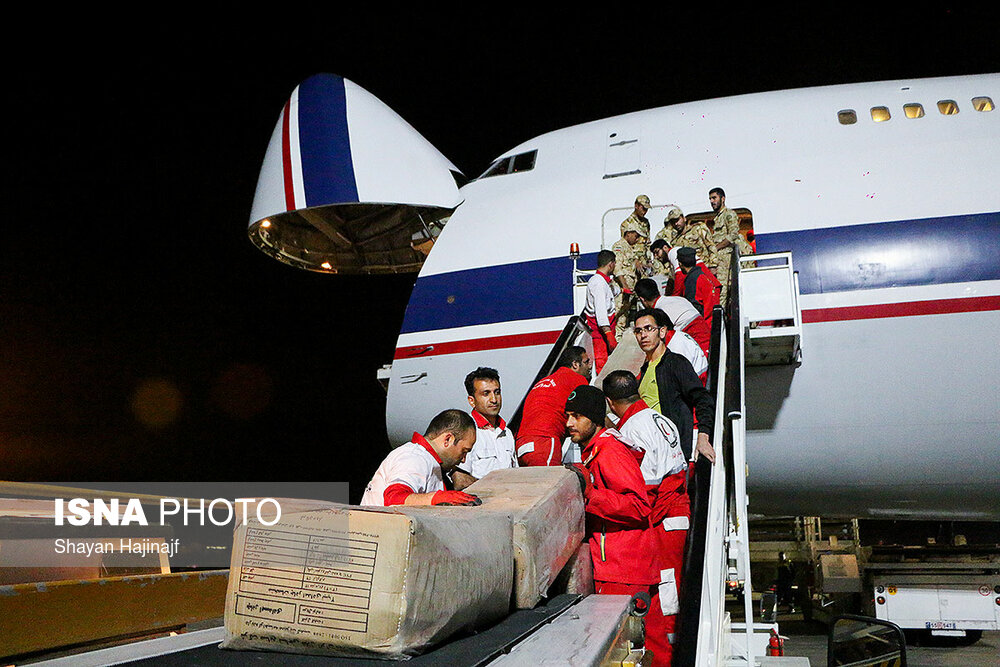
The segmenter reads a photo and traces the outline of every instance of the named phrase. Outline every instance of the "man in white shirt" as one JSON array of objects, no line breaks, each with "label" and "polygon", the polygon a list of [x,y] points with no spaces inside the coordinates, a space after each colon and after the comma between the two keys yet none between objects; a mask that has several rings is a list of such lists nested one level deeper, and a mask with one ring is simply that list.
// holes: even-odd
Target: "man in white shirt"
[{"label": "man in white shirt", "polygon": [[446,410],[434,418],[423,435],[414,432],[412,441],[393,450],[384,460],[367,486],[360,505],[386,506],[395,505],[468,505],[482,503],[476,496],[459,491],[446,490],[443,474],[452,470],[463,461],[476,442],[476,428],[472,417],[459,410]]},{"label": "man in white shirt", "polygon": [[617,344],[615,336],[616,311],[615,302],[615,290],[617,286],[612,279],[616,268],[616,254],[609,250],[600,250],[597,259],[598,264],[596,274],[587,282],[586,301],[583,315],[590,329],[593,342],[593,351],[594,373],[598,375]]},{"label": "man in white shirt", "polygon": [[[677,248],[672,247],[671,244],[662,238],[658,238],[650,247],[650,251],[652,255],[660,264],[662,268],[661,277],[669,281],[672,289],[672,285],[674,278],[679,270],[679,262],[677,258]],[[669,290],[662,290],[664,294]]]},{"label": "man in white shirt", "polygon": [[460,490],[494,470],[505,468],[518,467],[514,437],[499,413],[502,407],[502,399],[499,374],[494,368],[480,367],[466,375],[465,385],[473,419],[477,428],[476,445],[452,474],[455,489]]},{"label": "man in white shirt", "polygon": [[642,279],[636,285],[636,294],[642,302],[648,309],[659,308],[667,314],[676,330],[686,331],[687,326],[699,316],[697,309],[686,299],[680,296],[665,296],[653,279]]}]

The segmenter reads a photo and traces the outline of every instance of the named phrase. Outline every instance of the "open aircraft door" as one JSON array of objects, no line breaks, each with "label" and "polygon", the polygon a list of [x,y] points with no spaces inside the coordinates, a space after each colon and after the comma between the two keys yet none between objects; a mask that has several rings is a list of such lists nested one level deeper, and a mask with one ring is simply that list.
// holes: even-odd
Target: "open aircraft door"
[{"label": "open aircraft door", "polygon": [[297,85],[281,112],[263,161],[250,217],[249,234],[255,245],[280,261],[303,269],[333,273],[416,273],[448,218],[461,201],[458,180],[464,178],[455,166],[409,124],[369,92],[349,80],[330,74],[318,74]]}]

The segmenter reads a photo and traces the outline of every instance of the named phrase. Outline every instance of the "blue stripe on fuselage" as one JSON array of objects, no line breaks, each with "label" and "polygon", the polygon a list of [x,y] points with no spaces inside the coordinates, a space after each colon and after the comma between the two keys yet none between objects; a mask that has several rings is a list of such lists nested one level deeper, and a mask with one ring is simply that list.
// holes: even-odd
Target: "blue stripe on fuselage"
[{"label": "blue stripe on fuselage", "polygon": [[791,251],[795,269],[799,272],[800,291],[804,294],[839,292],[868,289],[991,280],[1000,278],[1000,213],[983,214],[857,225],[765,234],[757,236],[758,253]]},{"label": "blue stripe on fuselage", "polygon": [[[758,253],[792,251],[802,294],[808,294],[1000,279],[1000,211],[992,213],[835,227],[757,235]],[[418,278],[407,308],[401,332],[406,333],[566,315],[573,311],[570,281],[572,262],[568,256],[459,271]],[[580,268],[594,269],[596,252],[581,257]]]},{"label": "blue stripe on fuselage", "polygon": [[[449,328],[563,315],[573,311],[573,298],[571,285],[572,261],[568,256],[474,269],[421,277],[416,282],[407,307],[401,333]],[[579,268],[591,270],[595,268],[597,253],[580,256]]]},{"label": "blue stripe on fuselage", "polygon": [[346,112],[346,94],[343,77],[327,74],[317,74],[300,84],[298,98],[298,128],[303,180],[307,206],[311,207],[342,203],[355,203],[359,201],[351,151]]}]

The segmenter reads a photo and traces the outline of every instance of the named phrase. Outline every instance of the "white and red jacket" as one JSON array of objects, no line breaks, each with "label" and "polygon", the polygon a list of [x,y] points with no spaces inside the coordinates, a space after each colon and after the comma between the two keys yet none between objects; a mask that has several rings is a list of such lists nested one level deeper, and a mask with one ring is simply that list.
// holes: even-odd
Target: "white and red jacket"
[{"label": "white and red jacket", "polygon": [[709,366],[707,358],[701,347],[691,336],[684,332],[676,331],[668,331],[665,340],[666,347],[671,351],[682,356],[690,362],[696,374],[705,383]]},{"label": "white and red jacket", "polygon": [[[649,518],[649,526],[643,537],[643,550],[653,556],[653,570],[657,575],[658,593],[654,601],[658,614],[666,617],[676,614],[679,608],[679,584],[686,533],[690,525],[690,503],[686,488],[687,464],[681,447],[678,429],[670,420],[647,407],[644,401],[639,400],[624,413],[617,424],[625,442],[645,451],[640,465],[646,484],[648,499],[652,509]],[[674,620],[664,621],[664,632],[673,633]]]},{"label": "white and red jacket", "polygon": [[629,408],[618,421],[617,429],[626,443],[642,449],[645,453],[639,466],[647,486],[658,486],[664,478],[683,472],[688,467],[680,443],[680,438],[677,427],[669,419],[649,408],[641,398]]},{"label": "white and red jacket", "polygon": [[595,321],[598,327],[614,327],[613,323],[616,313],[615,302],[615,285],[610,277],[598,270],[588,281],[586,292],[586,302],[583,312],[584,318]]},{"label": "white and red jacket", "polygon": [[688,300],[681,296],[662,296],[655,302],[654,307],[660,309],[668,315],[676,330],[683,331],[692,337],[707,357],[709,351],[711,332],[707,322]]},{"label": "white and red jacket", "polygon": [[673,327],[678,330],[685,330],[687,326],[699,316],[699,313],[689,301],[683,297],[679,296],[660,296],[654,304],[654,308],[657,308],[667,314],[673,324]]},{"label": "white and red jacket", "polygon": [[515,449],[515,439],[503,419],[498,417],[498,424],[495,428],[478,411],[472,410],[471,415],[477,426],[477,438],[473,448],[466,456],[465,461],[459,465],[460,469],[479,479],[494,470],[506,468],[518,467]]},{"label": "white and red jacket", "polygon": [[411,441],[393,450],[384,460],[367,486],[360,504],[371,506],[386,506],[403,504],[408,496],[414,493],[429,493],[445,490],[441,459],[422,435],[414,433]]}]

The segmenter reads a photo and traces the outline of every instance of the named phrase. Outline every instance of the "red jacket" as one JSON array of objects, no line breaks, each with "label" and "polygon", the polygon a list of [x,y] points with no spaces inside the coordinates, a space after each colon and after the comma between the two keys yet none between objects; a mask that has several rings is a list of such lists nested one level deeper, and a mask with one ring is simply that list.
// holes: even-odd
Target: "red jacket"
[{"label": "red jacket", "polygon": [[561,367],[534,385],[525,398],[521,420],[517,435],[518,440],[528,437],[553,437],[560,441],[564,438],[567,418],[565,408],[567,398],[577,387],[589,383],[583,376],[567,367]]},{"label": "red jacket", "polygon": [[[676,280],[673,295],[682,296],[689,300],[703,317],[710,330],[711,326],[712,309],[719,304],[721,289],[721,283],[703,263],[699,262],[693,271],[686,275],[680,272]],[[692,277],[695,281],[693,285],[687,284]]]},{"label": "red jacket", "polygon": [[639,465],[643,452],[630,447],[620,440],[620,435],[615,429],[600,429],[582,453],[583,460],[593,479],[593,487],[587,495],[586,502],[587,533],[594,566],[594,579],[600,581],[647,585],[659,583],[659,572],[656,568],[655,556],[646,546],[647,540],[644,534],[648,528],[651,509],[644,480]]},{"label": "red jacket", "polygon": [[708,322],[701,314],[692,321],[687,326],[683,331],[691,336],[699,345],[708,357],[710,349],[711,332]]}]

